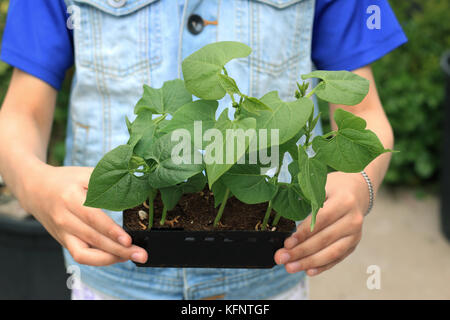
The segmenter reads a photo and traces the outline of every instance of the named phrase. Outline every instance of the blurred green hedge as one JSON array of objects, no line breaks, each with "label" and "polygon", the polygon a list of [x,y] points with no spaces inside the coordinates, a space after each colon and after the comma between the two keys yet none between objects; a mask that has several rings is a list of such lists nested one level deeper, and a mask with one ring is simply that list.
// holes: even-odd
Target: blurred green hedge
[{"label": "blurred green hedge", "polygon": [[[438,178],[440,159],[444,90],[444,77],[439,64],[440,57],[445,50],[450,48],[450,23],[448,17],[450,6],[449,1],[433,0],[409,0],[407,1],[390,1],[393,8],[409,39],[408,43],[375,63],[373,67],[379,91],[383,104],[394,129],[396,141],[395,149],[401,151],[394,155],[385,182],[392,185],[416,185],[436,182]],[[69,78],[64,85],[64,89],[59,95],[49,153],[49,163],[60,164],[64,156],[64,135],[70,82]],[[0,61],[0,102],[2,101],[7,88],[12,69]],[[0,0],[0,38],[4,26],[8,0]],[[325,119],[327,119],[327,108],[321,108]]]}]

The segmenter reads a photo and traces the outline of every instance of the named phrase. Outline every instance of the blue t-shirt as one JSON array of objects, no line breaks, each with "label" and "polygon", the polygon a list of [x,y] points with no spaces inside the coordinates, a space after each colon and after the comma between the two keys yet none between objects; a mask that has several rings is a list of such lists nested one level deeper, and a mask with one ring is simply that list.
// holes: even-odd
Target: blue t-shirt
[{"label": "blue t-shirt", "polygon": [[[318,70],[354,70],[373,62],[407,41],[406,37],[386,0],[316,0],[312,45],[312,54],[311,58]],[[67,10],[64,0],[41,1],[35,0],[11,0],[9,8],[6,26],[4,31],[0,58],[5,62],[30,74],[46,82],[55,88],[60,89],[66,70],[72,66],[74,62],[73,33],[65,26],[68,18]],[[377,11],[367,10],[375,3],[379,12],[379,22],[369,19]]]}]

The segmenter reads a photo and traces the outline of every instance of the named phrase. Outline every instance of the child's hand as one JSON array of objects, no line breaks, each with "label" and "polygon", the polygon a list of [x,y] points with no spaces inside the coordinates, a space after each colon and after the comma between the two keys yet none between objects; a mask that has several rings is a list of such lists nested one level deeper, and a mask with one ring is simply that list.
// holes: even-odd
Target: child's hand
[{"label": "child's hand", "polygon": [[318,211],[314,232],[310,232],[310,216],[299,225],[296,232],[285,241],[285,246],[276,252],[275,257],[276,264],[285,264],[286,272],[293,273],[306,270],[309,276],[316,275],[334,266],[348,256],[355,248],[361,239],[364,214],[367,209],[369,201],[369,192],[366,182],[360,173],[347,173],[336,172],[328,174],[326,189],[327,198],[322,209]]},{"label": "child's hand", "polygon": [[33,174],[32,181],[26,188],[21,204],[38,219],[53,237],[68,250],[76,262],[87,265],[102,266],[130,260],[143,263],[147,260],[147,254],[145,250],[131,244],[131,238],[126,232],[101,210],[83,206],[86,196],[86,191],[93,168],[77,167],[53,167],[45,165]]}]

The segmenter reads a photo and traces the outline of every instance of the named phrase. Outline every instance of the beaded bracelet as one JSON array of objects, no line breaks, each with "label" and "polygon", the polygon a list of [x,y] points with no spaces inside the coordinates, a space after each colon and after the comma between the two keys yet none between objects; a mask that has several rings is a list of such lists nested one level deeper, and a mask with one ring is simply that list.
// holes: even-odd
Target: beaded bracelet
[{"label": "beaded bracelet", "polygon": [[371,210],[373,206],[374,198],[373,186],[371,181],[365,171],[361,171],[361,173],[365,180],[368,186],[369,194],[369,205],[367,210],[365,214],[365,216],[368,215]]}]

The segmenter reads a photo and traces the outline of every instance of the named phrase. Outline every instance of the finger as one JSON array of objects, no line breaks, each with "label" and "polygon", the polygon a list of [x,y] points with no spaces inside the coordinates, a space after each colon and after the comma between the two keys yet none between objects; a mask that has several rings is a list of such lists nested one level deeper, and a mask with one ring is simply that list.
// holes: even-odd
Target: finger
[{"label": "finger", "polygon": [[78,188],[71,192],[69,190],[70,195],[63,195],[64,201],[67,208],[84,222],[112,240],[119,243],[123,246],[128,247],[132,246],[132,240],[128,233],[127,233],[110,217],[106,213],[99,209],[87,207],[82,205],[86,198],[86,191]]},{"label": "finger", "polygon": [[339,200],[339,197],[331,197],[324,203],[324,207],[319,210],[316,217],[316,222],[312,233],[310,229],[311,219],[311,215],[306,219],[298,226],[297,231],[285,240],[284,246],[286,249],[290,249],[309,238],[316,234],[345,215],[348,211],[347,206],[342,206]]},{"label": "finger", "polygon": [[[310,237],[309,238],[290,249],[282,248],[276,254],[276,261],[280,261],[280,264],[298,260],[316,253],[322,250],[338,240],[338,239],[346,237],[360,232],[362,227],[363,217],[354,213],[348,213],[335,222]],[[285,259],[289,256],[289,260],[280,260]]]},{"label": "finger", "polygon": [[314,269],[331,263],[339,259],[347,252],[349,248],[353,247],[357,242],[354,236],[348,236],[340,239],[331,245],[317,253],[299,260],[287,263],[285,266],[287,273],[293,273],[310,269]]},{"label": "finger", "polygon": [[74,236],[69,234],[64,235],[65,241],[65,246],[68,250],[74,260],[78,263],[86,265],[97,266],[105,266],[121,262],[124,262],[121,258],[111,254],[94,248],[90,248],[88,244]]},{"label": "finger", "polygon": [[61,228],[62,229],[77,237],[93,247],[127,260],[131,259],[136,262],[145,263],[148,257],[146,250],[143,249],[134,245],[129,247],[125,247],[110,239],[94,229],[94,228],[86,224],[74,214],[68,212],[61,221],[57,220]]},{"label": "finger", "polygon": [[347,257],[355,250],[356,246],[355,246],[351,248],[342,256],[342,257],[331,263],[321,267],[310,269],[309,268],[306,272],[308,276],[316,276],[320,274],[325,271],[330,269],[342,261]]}]

